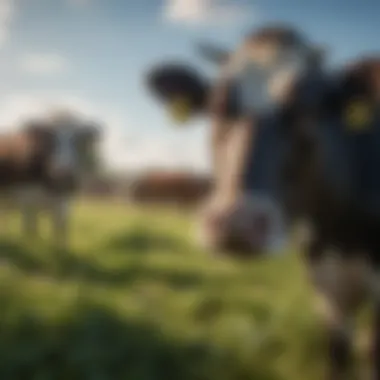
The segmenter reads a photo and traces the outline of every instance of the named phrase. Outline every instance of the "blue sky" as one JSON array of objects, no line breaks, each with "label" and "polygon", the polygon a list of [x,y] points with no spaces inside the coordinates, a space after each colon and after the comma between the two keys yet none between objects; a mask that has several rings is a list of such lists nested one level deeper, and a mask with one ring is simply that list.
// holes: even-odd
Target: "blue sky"
[{"label": "blue sky", "polygon": [[290,22],[301,28],[315,41],[331,47],[331,62],[339,63],[359,54],[376,51],[380,34],[380,2],[373,0],[265,0],[81,0],[0,0],[0,46],[2,78],[0,89],[0,124],[11,124],[22,113],[26,114],[34,108],[43,108],[48,101],[67,102],[105,120],[109,133],[105,153],[114,166],[125,167],[146,165],[150,162],[169,166],[175,163],[200,167],[207,161],[207,141],[203,123],[195,123],[193,130],[179,131],[169,127],[171,122],[146,93],[142,85],[144,72],[153,63],[170,58],[190,59],[197,65],[206,69],[205,63],[199,60],[193,50],[195,41],[206,39],[233,47],[245,30],[262,25],[269,21],[283,21]]}]

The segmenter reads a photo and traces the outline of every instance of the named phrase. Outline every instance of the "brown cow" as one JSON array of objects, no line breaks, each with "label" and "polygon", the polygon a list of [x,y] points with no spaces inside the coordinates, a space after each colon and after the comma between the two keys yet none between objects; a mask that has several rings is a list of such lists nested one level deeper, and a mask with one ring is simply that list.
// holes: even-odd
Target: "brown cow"
[{"label": "brown cow", "polygon": [[0,190],[2,197],[2,220],[3,228],[6,228],[7,219],[5,215],[10,207],[16,205],[22,210],[25,233],[29,236],[37,234],[37,215],[43,207],[51,210],[53,219],[55,239],[59,245],[65,244],[67,231],[69,199],[80,183],[89,173],[94,154],[95,143],[98,139],[99,129],[95,124],[77,119],[71,113],[59,111],[47,118],[28,122],[17,132],[3,134],[0,138]]},{"label": "brown cow", "polygon": [[215,159],[216,194],[215,208],[206,222],[206,236],[209,246],[234,254],[238,251],[253,253],[266,250],[274,221],[279,220],[276,212],[291,220],[303,218],[308,222],[310,232],[304,253],[313,283],[321,296],[326,327],[329,332],[329,379],[345,379],[350,364],[351,342],[349,326],[354,313],[365,299],[369,298],[375,305],[373,342],[374,346],[373,367],[375,379],[380,378],[380,231],[380,178],[376,170],[380,165],[380,133],[379,98],[380,58],[362,59],[335,73],[327,73],[311,45],[298,33],[290,28],[280,27],[262,28],[250,35],[224,65],[220,83],[211,84],[187,67],[170,65],[156,69],[150,77],[150,85],[163,99],[175,104],[175,113],[182,117],[186,112],[195,114],[205,112],[212,117],[212,149]]}]

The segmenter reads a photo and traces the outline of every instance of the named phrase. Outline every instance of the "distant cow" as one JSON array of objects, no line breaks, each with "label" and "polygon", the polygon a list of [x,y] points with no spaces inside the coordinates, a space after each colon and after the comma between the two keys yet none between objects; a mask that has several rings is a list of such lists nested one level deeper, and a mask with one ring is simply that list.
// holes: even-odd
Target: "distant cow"
[{"label": "distant cow", "polygon": [[131,185],[130,198],[137,202],[152,203],[161,204],[159,203],[174,204],[180,206],[188,206],[196,204],[202,201],[208,194],[211,188],[211,182],[208,178],[185,173],[164,173],[157,172],[143,175],[139,178],[135,179]]},{"label": "distant cow", "polygon": [[304,220],[309,227],[308,235],[305,241],[305,257],[312,281],[321,296],[324,318],[329,334],[329,379],[345,379],[351,358],[350,322],[354,313],[365,299],[369,298],[374,304],[373,359],[374,380],[380,378],[380,179],[378,171],[380,162],[380,58],[361,59],[334,72],[327,71],[311,43],[291,28],[273,26],[257,30],[249,36],[234,54],[213,54],[222,66],[221,79],[214,84],[186,65],[169,64],[157,67],[149,74],[149,86],[164,103],[173,106],[174,115],[183,120],[189,115],[204,114],[212,117],[212,151],[214,159],[215,200],[205,220],[205,237],[210,247],[232,254],[239,252],[253,254],[265,251],[272,239],[288,221]]},{"label": "distant cow", "polygon": [[57,112],[50,117],[26,122],[19,131],[3,134],[0,138],[0,168],[1,220],[3,229],[7,228],[6,212],[14,206],[21,209],[25,233],[29,236],[37,234],[37,214],[44,209],[50,210],[52,214],[55,238],[56,242],[60,245],[65,244],[68,225],[69,199],[78,187],[94,165],[95,151],[95,144],[99,137],[99,127],[92,122],[83,121],[66,112]]}]

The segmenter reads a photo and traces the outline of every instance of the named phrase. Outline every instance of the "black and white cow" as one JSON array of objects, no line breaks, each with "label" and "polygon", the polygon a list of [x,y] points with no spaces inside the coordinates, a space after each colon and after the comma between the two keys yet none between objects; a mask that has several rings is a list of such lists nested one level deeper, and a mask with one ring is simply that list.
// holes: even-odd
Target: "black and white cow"
[{"label": "black and white cow", "polygon": [[59,110],[43,118],[28,121],[16,132],[3,134],[0,138],[0,177],[1,215],[3,231],[7,231],[7,212],[15,207],[21,210],[25,233],[31,238],[38,233],[38,214],[45,210],[50,211],[54,229],[54,240],[60,246],[66,245],[70,200],[85,178],[91,175],[95,165],[96,151],[96,144],[99,139],[100,127],[92,121],[83,120],[70,112]]},{"label": "black and white cow", "polygon": [[213,201],[206,213],[203,229],[205,242],[208,247],[232,255],[243,254],[249,257],[276,247],[275,241],[292,221],[303,220],[309,226],[303,249],[305,260],[311,279],[320,297],[323,314],[329,338],[329,380],[345,379],[350,365],[351,348],[350,321],[364,300],[369,299],[374,303],[373,360],[374,378],[380,379],[380,179],[377,170],[380,164],[380,58],[364,58],[334,72],[328,72],[323,63],[323,58],[306,38],[291,28],[279,25],[266,27],[255,31],[245,39],[242,45],[226,59],[226,54],[211,54],[222,67],[219,81],[213,83],[187,65],[179,64],[166,64],[156,67],[149,73],[148,84],[153,93],[172,108],[177,119],[203,114],[211,118],[211,149],[214,160],[215,189]]}]

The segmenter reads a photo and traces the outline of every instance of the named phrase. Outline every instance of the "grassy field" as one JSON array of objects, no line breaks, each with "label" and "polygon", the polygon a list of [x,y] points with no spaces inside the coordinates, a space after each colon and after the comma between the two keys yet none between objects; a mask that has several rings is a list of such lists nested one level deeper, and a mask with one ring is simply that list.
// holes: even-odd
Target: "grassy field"
[{"label": "grassy field", "polygon": [[16,219],[11,233],[0,240],[0,380],[7,380],[162,380],[244,380],[321,379],[323,336],[312,308],[312,294],[296,254],[291,253],[275,259],[251,263],[242,263],[213,258],[195,247],[191,239],[191,217],[178,212],[131,208],[125,205],[79,203],[75,209],[72,248],[65,254],[54,251],[46,238],[36,242],[20,242]]}]

